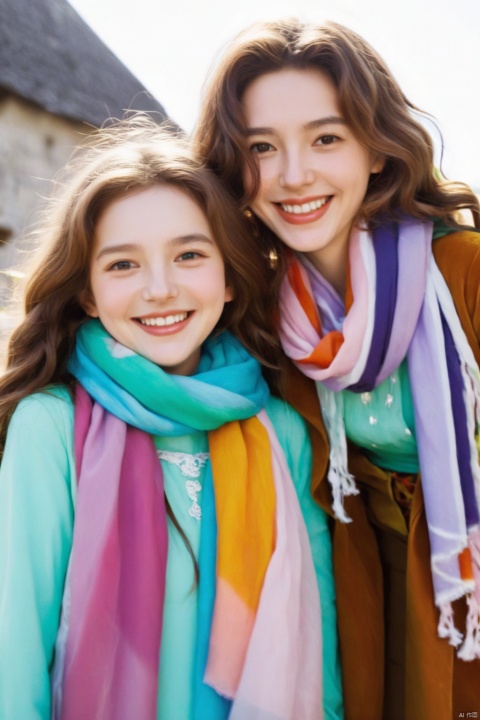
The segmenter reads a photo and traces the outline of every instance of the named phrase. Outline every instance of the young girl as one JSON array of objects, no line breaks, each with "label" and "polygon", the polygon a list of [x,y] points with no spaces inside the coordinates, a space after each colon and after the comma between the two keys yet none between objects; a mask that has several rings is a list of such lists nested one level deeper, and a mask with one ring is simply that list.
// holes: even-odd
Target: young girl
[{"label": "young girl", "polygon": [[354,720],[390,720],[449,719],[480,710],[480,549],[479,532],[480,476],[477,447],[480,399],[480,239],[477,232],[466,231],[463,210],[480,226],[479,201],[466,186],[445,182],[433,166],[433,144],[383,61],[365,41],[350,30],[332,22],[321,27],[288,21],[255,25],[231,42],[208,85],[195,139],[200,151],[249,216],[262,254],[273,259],[277,277],[270,282],[272,305],[279,307],[281,342],[292,364],[287,396],[313,426],[316,461],[315,497],[336,519],[333,545],[346,716]]},{"label": "young girl", "polygon": [[91,147],[81,155],[59,201],[50,207],[47,225],[40,231],[41,255],[26,289],[25,318],[10,341],[7,371],[1,381],[1,425],[5,443],[0,475],[0,717],[4,720],[60,718],[64,720],[117,720],[250,718],[343,718],[336,646],[336,617],[326,516],[310,497],[311,451],[302,419],[282,401],[271,397],[254,354],[274,359],[274,342],[260,302],[266,279],[255,258],[254,244],[218,180],[175,139],[144,121],[100,132]]}]

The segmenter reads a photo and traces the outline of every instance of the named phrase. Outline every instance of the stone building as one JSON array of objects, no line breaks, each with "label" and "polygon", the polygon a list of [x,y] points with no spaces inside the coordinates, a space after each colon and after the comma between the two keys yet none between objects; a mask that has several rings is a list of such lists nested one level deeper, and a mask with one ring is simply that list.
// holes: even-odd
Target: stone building
[{"label": "stone building", "polygon": [[81,142],[83,137],[111,117],[122,118],[126,110],[139,110],[151,113],[160,121],[167,117],[164,109],[86,24],[66,0],[0,0],[0,272],[5,282],[5,269],[17,265],[22,246],[21,238],[34,221],[38,210],[51,188],[51,179],[68,158],[73,148]]}]

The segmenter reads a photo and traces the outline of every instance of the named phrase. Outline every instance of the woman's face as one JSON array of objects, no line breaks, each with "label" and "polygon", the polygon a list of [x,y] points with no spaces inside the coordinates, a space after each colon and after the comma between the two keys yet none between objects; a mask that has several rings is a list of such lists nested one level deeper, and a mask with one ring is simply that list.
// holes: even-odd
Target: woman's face
[{"label": "woman's face", "polygon": [[[305,253],[326,277],[340,265],[345,268],[349,233],[366,193],[370,174],[380,172],[384,161],[374,157],[356,138],[340,112],[337,91],[331,80],[321,71],[314,69],[285,69],[260,76],[248,86],[243,99],[248,144],[258,163],[260,175],[260,188],[250,207],[285,244],[297,251]],[[248,188],[250,178],[246,172],[245,182]]]},{"label": "woman's face", "polygon": [[99,318],[106,329],[118,342],[160,366],[169,373],[188,375],[193,373],[200,358],[201,345],[215,327],[222,313],[225,303],[232,299],[232,291],[226,286],[224,262],[206,217],[198,205],[177,186],[156,185],[127,195],[114,201],[103,211],[97,224],[90,270],[90,297],[83,304],[87,314]]}]

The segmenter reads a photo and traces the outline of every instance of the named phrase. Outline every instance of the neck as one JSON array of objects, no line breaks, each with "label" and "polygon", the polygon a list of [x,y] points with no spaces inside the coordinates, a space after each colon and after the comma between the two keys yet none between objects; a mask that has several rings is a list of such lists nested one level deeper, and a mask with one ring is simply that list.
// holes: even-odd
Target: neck
[{"label": "neck", "polygon": [[348,256],[348,237],[345,242],[338,246],[333,244],[318,251],[304,253],[306,256],[327,281],[336,291],[342,299],[345,297]]}]

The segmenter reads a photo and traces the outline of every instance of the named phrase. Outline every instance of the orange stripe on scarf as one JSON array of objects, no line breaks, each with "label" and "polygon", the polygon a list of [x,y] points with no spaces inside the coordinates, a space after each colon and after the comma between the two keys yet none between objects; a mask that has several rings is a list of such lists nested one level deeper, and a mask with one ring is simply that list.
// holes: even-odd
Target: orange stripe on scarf
[{"label": "orange stripe on scarf", "polygon": [[291,286],[310,322],[312,326],[319,335],[321,335],[321,324],[318,312],[313,298],[305,286],[301,275],[300,266],[297,260],[293,260],[289,265],[288,276]]},{"label": "orange stripe on scarf", "polygon": [[275,544],[275,495],[270,444],[267,432],[259,420],[254,417],[240,422],[231,422],[209,433],[209,445],[215,493],[218,530],[217,575],[228,583],[249,608],[256,610],[259,600],[264,578]]},{"label": "orange stripe on scarf", "polygon": [[458,556],[461,578],[464,580],[474,580],[471,551],[467,546]]},{"label": "orange stripe on scarf", "polygon": [[[304,285],[299,262],[295,259],[289,265],[288,274],[289,282],[309,321],[320,337],[322,331],[320,317],[314,300],[310,292]],[[295,361],[299,365],[313,364],[322,369],[328,368],[333,361],[344,341],[344,337],[341,331],[331,331],[321,339],[310,355]],[[350,309],[354,301],[350,275],[349,264],[347,264],[345,301],[346,314]]]},{"label": "orange stripe on scarf", "polygon": [[266,572],[274,550],[275,540],[275,518],[276,500],[270,443],[267,431],[258,418],[254,417],[240,422],[231,422],[209,433],[209,445],[215,494],[217,521],[217,586],[205,681],[226,697],[234,697],[238,687],[254,625]]},{"label": "orange stripe on scarf", "polygon": [[324,337],[307,357],[296,360],[295,362],[299,364],[313,364],[322,369],[328,368],[339,350],[344,341],[344,335],[339,331],[331,331]]}]

